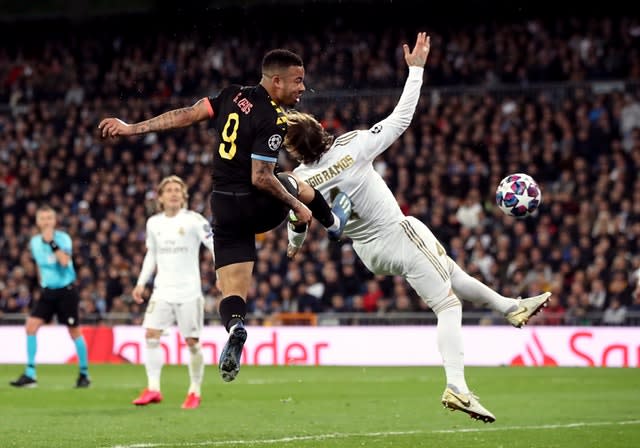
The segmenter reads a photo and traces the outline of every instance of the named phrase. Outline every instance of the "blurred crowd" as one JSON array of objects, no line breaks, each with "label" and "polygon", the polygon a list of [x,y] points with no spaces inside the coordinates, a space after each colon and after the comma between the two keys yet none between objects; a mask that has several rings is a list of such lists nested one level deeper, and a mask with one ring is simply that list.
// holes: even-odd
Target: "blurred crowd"
[{"label": "blurred crowd", "polygon": [[[627,314],[640,313],[640,296],[635,289],[640,272],[640,97],[640,19],[597,18],[540,20],[461,27],[434,27],[423,96],[410,129],[375,161],[376,170],[387,180],[403,211],[426,222],[461,267],[505,296],[526,296],[552,290],[552,303],[535,323],[577,325],[630,323]],[[250,32],[136,36],[115,31],[82,37],[68,34],[25,49],[15,42],[0,48],[0,158],[0,313],[25,313],[40,296],[36,268],[28,250],[38,204],[45,202],[57,209],[60,227],[72,235],[83,319],[95,322],[110,312],[118,318],[109,322],[139,323],[144,309],[130,298],[144,257],[145,221],[156,209],[155,187],[164,176],[177,173],[190,185],[190,207],[209,218],[210,160],[215,137],[205,124],[178,131],[117,140],[101,140],[96,129],[101,118],[115,115],[127,121],[139,121],[172,108],[187,106],[231,83],[256,84],[263,51],[283,45],[302,53],[310,85],[316,93],[401,87],[407,72],[399,42],[411,42],[413,36],[397,27],[365,32],[328,21],[325,28],[296,35],[272,31],[269,39],[255,40]],[[329,243],[321,226],[313,224],[302,252],[292,261],[287,260],[285,227],[257,236],[260,247],[248,309],[256,320],[282,312],[431,313],[402,278],[372,276],[357,258],[348,241]],[[333,134],[371,126],[392,111],[398,95],[358,95],[339,102],[315,100],[311,91],[300,107],[315,113]],[[495,187],[506,174],[525,171],[539,181],[544,200],[536,216],[520,221],[506,216],[494,206]],[[504,85],[523,87],[519,94],[428,95],[432,86],[491,86]],[[567,94],[528,93],[527,87],[542,82],[604,81],[624,81],[620,87],[598,92],[582,83],[580,88],[556,87]],[[203,251],[201,268],[207,315],[215,316],[218,297],[212,259]],[[502,323],[500,317],[488,311],[482,322]],[[281,159],[284,169],[294,168],[293,160]],[[485,311],[465,303],[465,310]]]}]

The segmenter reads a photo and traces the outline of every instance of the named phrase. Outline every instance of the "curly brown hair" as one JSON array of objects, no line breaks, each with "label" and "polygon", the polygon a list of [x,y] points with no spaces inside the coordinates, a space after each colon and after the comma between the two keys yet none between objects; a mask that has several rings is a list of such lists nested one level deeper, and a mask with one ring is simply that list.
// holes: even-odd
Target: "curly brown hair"
[{"label": "curly brown hair", "polygon": [[293,110],[287,113],[287,131],[284,142],[285,149],[291,153],[298,161],[307,164],[312,163],[320,159],[323,154],[330,149],[334,139],[312,115]]}]

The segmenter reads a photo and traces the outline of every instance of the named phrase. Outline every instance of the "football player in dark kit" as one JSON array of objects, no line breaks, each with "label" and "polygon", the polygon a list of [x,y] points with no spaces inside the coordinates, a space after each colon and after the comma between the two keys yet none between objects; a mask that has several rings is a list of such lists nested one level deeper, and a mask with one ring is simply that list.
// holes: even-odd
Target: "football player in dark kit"
[{"label": "football player in dark kit", "polygon": [[222,322],[230,336],[220,356],[219,369],[224,381],[233,381],[239,372],[242,349],[247,336],[243,323],[246,312],[246,299],[252,280],[253,265],[256,259],[255,234],[271,230],[284,221],[291,210],[297,231],[301,231],[313,216],[328,230],[330,239],[338,239],[351,213],[351,204],[347,197],[335,197],[332,209],[318,191],[289,174],[275,172],[279,153],[287,130],[287,121],[284,107],[292,107],[297,103],[305,90],[304,79],[305,73],[302,60],[296,53],[283,49],[274,49],[265,54],[262,63],[262,75],[260,84],[253,86],[232,85],[224,89],[215,97],[203,98],[190,107],[173,110],[139,123],[128,124],[116,118],[103,119],[99,125],[103,137],[128,136],[185,127],[209,118],[219,135],[219,142],[214,146],[212,204],[216,272],[223,297],[218,306]]}]

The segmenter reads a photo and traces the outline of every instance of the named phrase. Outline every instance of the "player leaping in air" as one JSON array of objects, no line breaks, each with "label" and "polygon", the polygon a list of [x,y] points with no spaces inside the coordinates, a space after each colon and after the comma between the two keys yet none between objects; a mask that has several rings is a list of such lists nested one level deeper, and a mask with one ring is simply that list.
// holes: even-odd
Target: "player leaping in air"
[{"label": "player leaping in air", "polygon": [[[404,56],[409,69],[408,77],[397,106],[391,114],[368,130],[350,131],[333,140],[312,115],[296,112],[290,113],[285,147],[301,164],[293,171],[297,176],[329,198],[338,191],[346,194],[352,201],[353,213],[342,234],[352,239],[355,251],[372,273],[403,276],[437,315],[437,344],[443,360],[447,383],[442,398],[443,405],[448,408],[465,412],[473,418],[488,422],[496,421],[494,415],[480,404],[477,397],[469,390],[464,376],[463,347],[461,324],[462,308],[459,298],[478,303],[484,303],[501,312],[512,325],[521,327],[547,303],[550,293],[519,300],[502,296],[464,272],[447,254],[443,247],[427,226],[413,217],[404,215],[387,185],[373,167],[373,161],[401,135],[411,123],[420,95],[424,68],[430,49],[430,40],[426,33],[419,33],[413,51],[403,44]],[[293,257],[304,241],[306,232],[289,225],[289,256]]]},{"label": "player leaping in air", "polygon": [[295,106],[305,90],[303,61],[297,54],[285,49],[275,49],[266,53],[262,62],[262,76],[259,84],[251,86],[231,85],[223,89],[215,96],[202,98],[192,106],[170,111],[141,122],[128,124],[116,118],[106,118],[98,124],[103,137],[129,136],[186,127],[207,120],[217,132],[219,139],[212,147],[213,190],[211,195],[216,273],[223,297],[219,302],[219,314],[229,337],[220,357],[219,370],[224,381],[233,381],[239,372],[242,350],[247,337],[244,321],[247,311],[246,300],[252,281],[251,277],[257,254],[255,235],[275,228],[285,220],[289,211],[293,211],[300,224],[309,223],[313,215],[325,227],[332,238],[339,237],[351,212],[350,201],[343,195],[330,207],[322,195],[311,187],[302,185],[291,175],[277,172],[276,166],[284,137],[287,131],[287,117],[283,108]]}]

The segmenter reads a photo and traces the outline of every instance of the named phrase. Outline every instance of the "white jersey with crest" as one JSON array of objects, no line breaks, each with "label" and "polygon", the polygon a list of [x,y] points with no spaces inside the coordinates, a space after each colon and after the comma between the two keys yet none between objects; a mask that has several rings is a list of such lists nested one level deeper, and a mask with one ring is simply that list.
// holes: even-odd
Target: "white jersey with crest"
[{"label": "white jersey with crest", "polygon": [[298,166],[294,171],[300,178],[321,192],[329,202],[340,190],[351,198],[353,213],[342,234],[353,239],[353,248],[370,271],[376,274],[403,276],[430,307],[436,309],[448,300],[451,289],[451,272],[455,263],[448,257],[444,248],[426,225],[413,217],[404,215],[389,188],[373,166],[374,159],[394,142],[410,125],[419,97],[423,73],[423,68],[410,67],[405,87],[394,111],[386,118],[367,130],[349,132],[337,138],[331,148],[316,163]]},{"label": "white jersey with crest", "polygon": [[388,148],[410,125],[419,99],[424,69],[420,67],[409,67],[409,73],[401,96],[393,112],[368,130],[359,130],[348,132],[335,139],[331,148],[317,162],[310,164],[302,164],[293,170],[301,179],[321,192],[329,204],[339,191],[346,193],[352,201],[353,209],[352,217],[346,226],[343,234],[358,242],[363,243],[378,237],[394,225],[402,221],[405,217],[386,183],[373,167],[373,160]]},{"label": "white jersey with crest", "polygon": [[147,250],[140,275],[137,284],[142,285],[146,284],[155,270],[153,298],[163,300],[172,303],[182,303],[193,300],[202,296],[199,249],[202,243],[213,255],[213,236],[210,224],[200,213],[182,209],[173,217],[168,216],[164,213],[159,213],[150,217],[147,221],[146,230],[146,242]]}]

